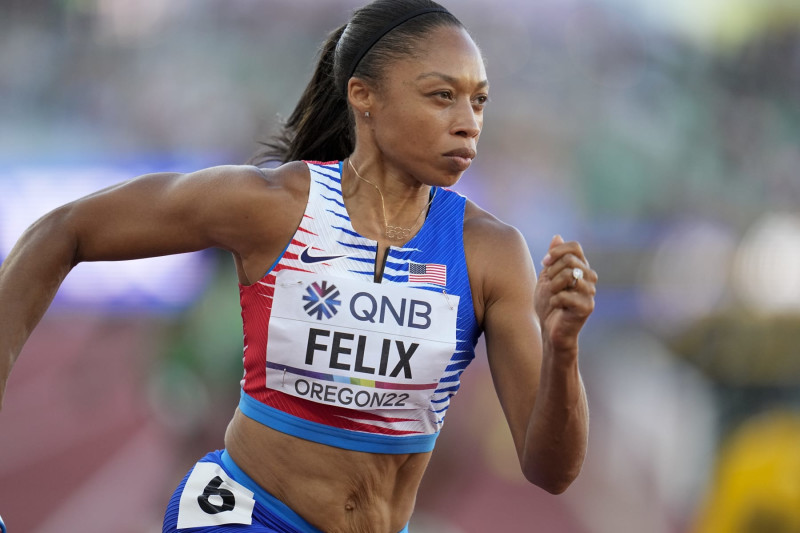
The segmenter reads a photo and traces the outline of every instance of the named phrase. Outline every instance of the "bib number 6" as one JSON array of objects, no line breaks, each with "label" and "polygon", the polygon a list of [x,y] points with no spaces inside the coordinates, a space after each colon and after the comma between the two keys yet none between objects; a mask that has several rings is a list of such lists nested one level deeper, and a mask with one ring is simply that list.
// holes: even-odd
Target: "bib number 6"
[{"label": "bib number 6", "polygon": [[201,462],[196,464],[188,478],[181,495],[177,525],[177,529],[232,524],[251,524],[253,510],[255,503],[253,492],[234,480],[216,463]]},{"label": "bib number 6", "polygon": [[[235,496],[232,491],[220,487],[224,482],[222,477],[216,476],[208,483],[203,491],[203,494],[197,497],[198,503],[203,511],[209,514],[216,514],[222,512],[234,510],[236,501]],[[210,501],[214,498],[221,500],[220,504],[216,505]]]}]

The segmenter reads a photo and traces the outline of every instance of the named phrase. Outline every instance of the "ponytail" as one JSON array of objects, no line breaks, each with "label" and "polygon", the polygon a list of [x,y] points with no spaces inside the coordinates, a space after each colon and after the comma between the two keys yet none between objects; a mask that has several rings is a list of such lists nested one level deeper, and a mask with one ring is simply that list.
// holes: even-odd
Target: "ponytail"
[{"label": "ponytail", "polygon": [[298,160],[328,161],[341,160],[350,155],[354,148],[354,138],[352,118],[344,95],[335,83],[334,68],[336,46],[347,25],[345,24],[331,33],[323,46],[312,78],[292,113],[277,135],[267,142],[263,143],[263,149],[248,161],[256,165],[272,161],[286,162]]}]

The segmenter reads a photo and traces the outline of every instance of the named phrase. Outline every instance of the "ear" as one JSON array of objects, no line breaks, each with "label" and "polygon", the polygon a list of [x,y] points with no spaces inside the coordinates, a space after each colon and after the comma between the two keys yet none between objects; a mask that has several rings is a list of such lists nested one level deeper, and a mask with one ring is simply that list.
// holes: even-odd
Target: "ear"
[{"label": "ear", "polygon": [[347,86],[347,92],[348,100],[356,116],[362,116],[367,112],[373,109],[375,102],[375,90],[369,85],[367,81],[357,77],[351,77]]}]

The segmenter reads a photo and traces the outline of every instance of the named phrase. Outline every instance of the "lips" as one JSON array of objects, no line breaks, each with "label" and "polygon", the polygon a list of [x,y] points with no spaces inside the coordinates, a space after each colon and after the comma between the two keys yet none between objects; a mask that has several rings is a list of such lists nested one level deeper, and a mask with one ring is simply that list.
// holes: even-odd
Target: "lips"
[{"label": "lips", "polygon": [[446,156],[463,158],[471,160],[476,157],[476,152],[474,149],[466,148],[462,148],[453,150],[444,154]]},{"label": "lips", "polygon": [[461,172],[465,171],[471,164],[472,160],[476,155],[475,149],[465,148],[459,148],[461,149],[452,150],[442,155],[450,160],[454,171]]}]

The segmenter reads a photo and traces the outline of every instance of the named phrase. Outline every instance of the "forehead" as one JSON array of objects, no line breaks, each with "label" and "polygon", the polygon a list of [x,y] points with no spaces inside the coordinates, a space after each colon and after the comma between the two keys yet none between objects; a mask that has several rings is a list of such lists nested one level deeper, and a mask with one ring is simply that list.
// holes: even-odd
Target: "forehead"
[{"label": "forehead", "polygon": [[465,29],[457,27],[441,27],[434,30],[419,43],[418,53],[413,57],[401,60],[394,66],[393,70],[404,77],[427,79],[424,75],[429,72],[440,73],[463,82],[481,83],[487,79],[482,55],[480,50]]}]

